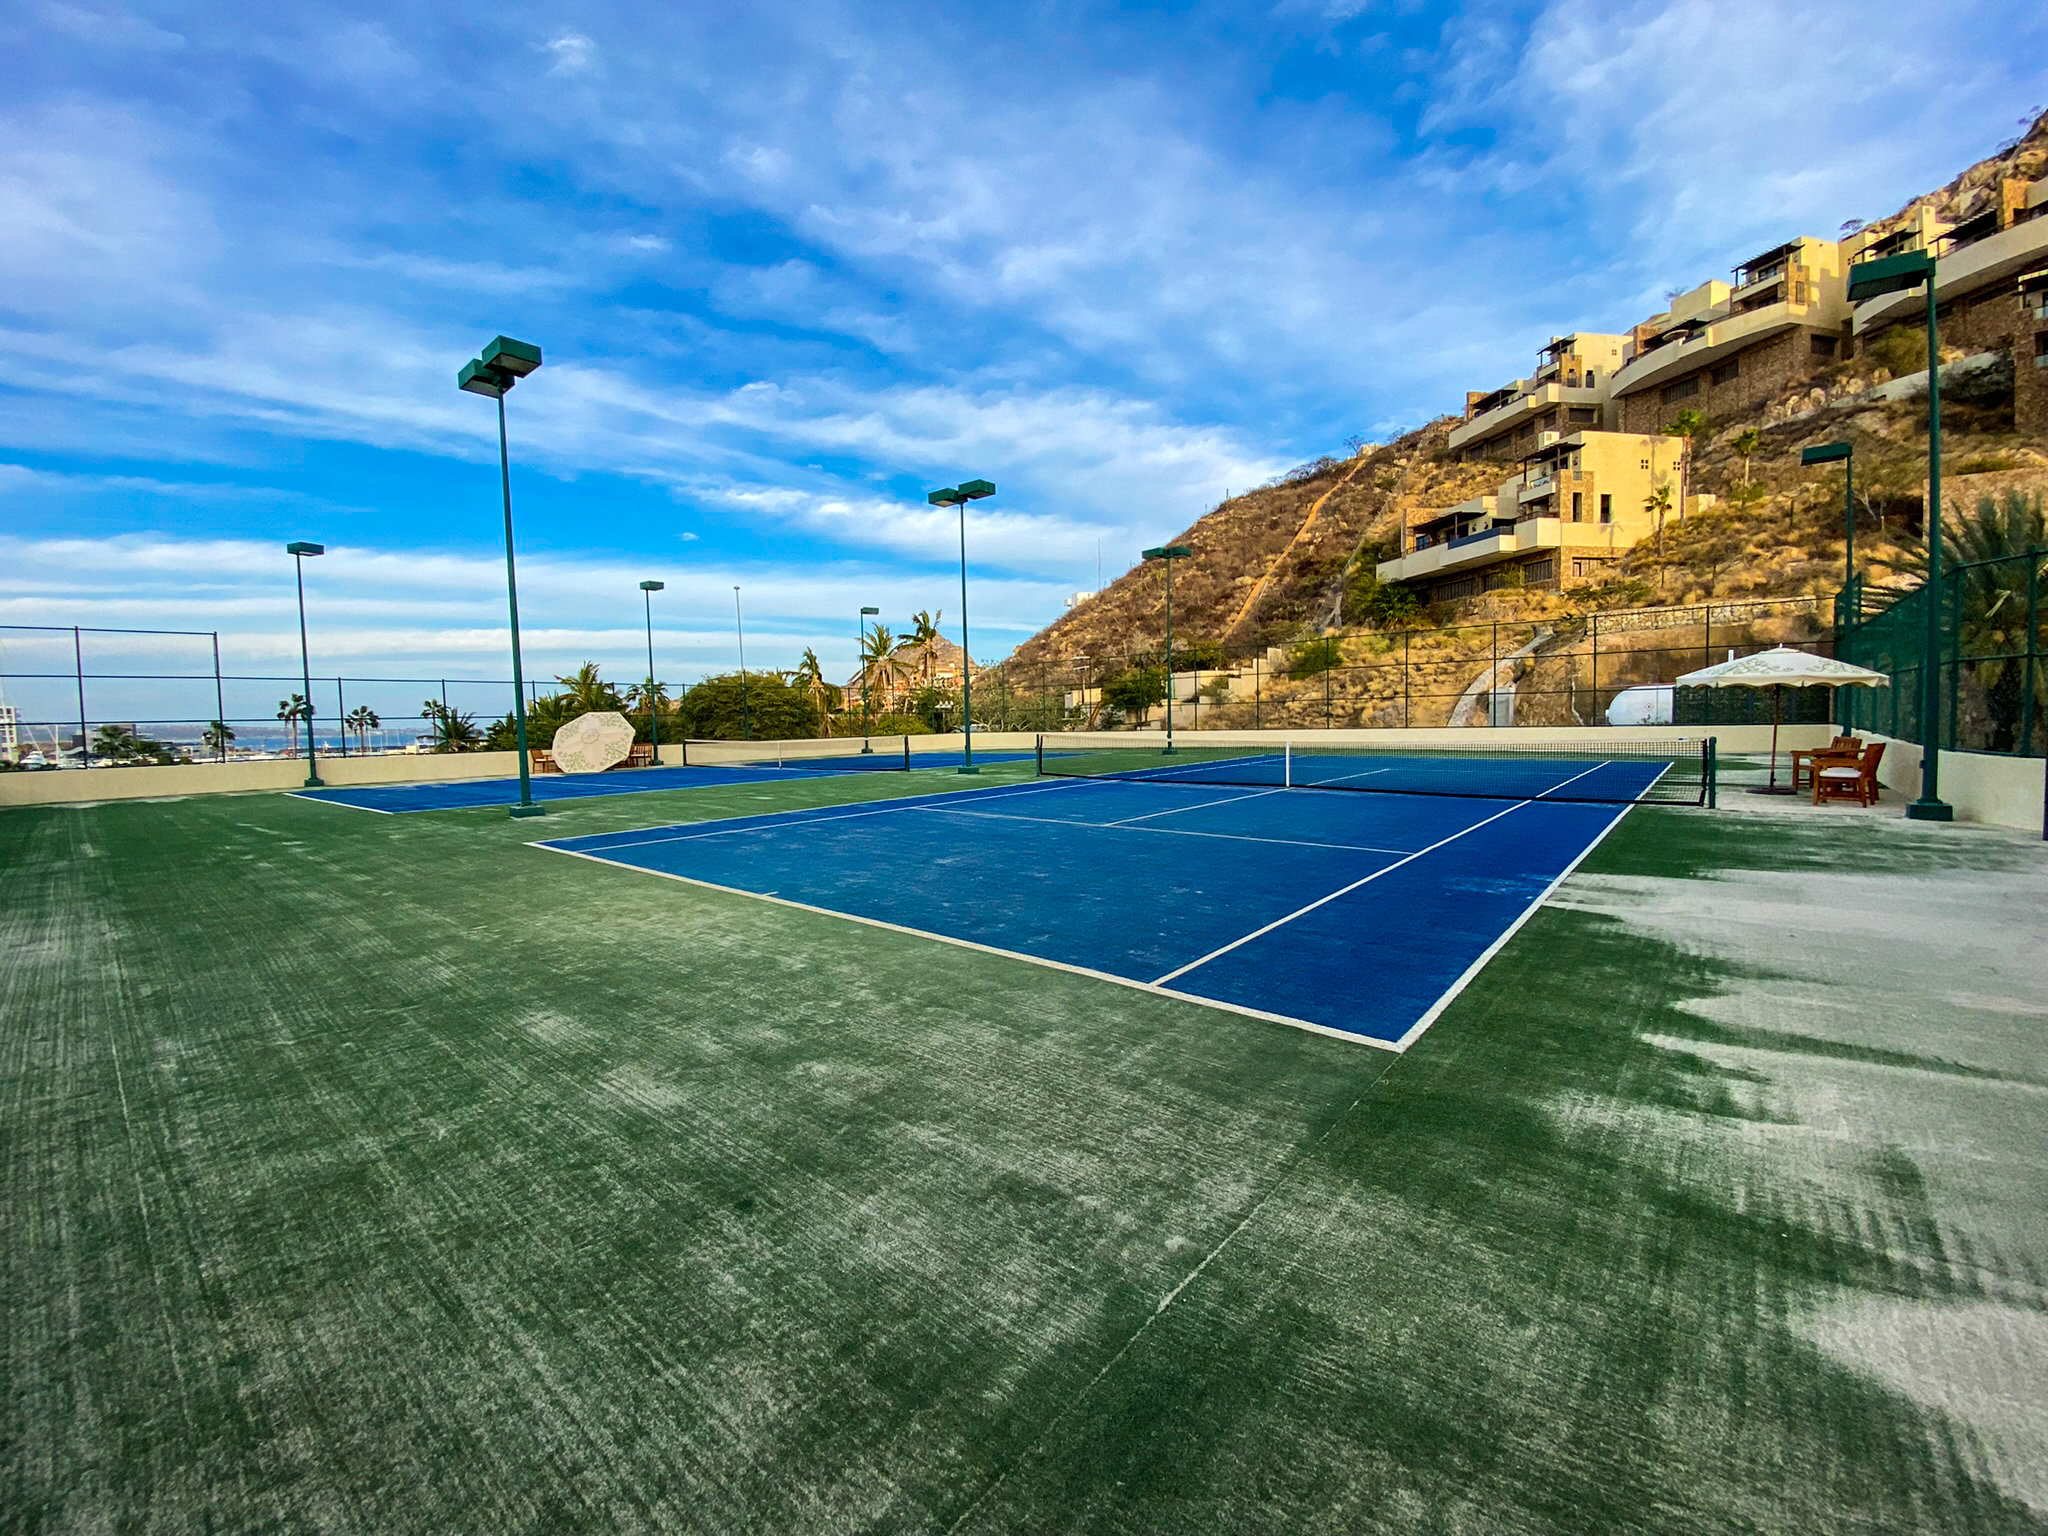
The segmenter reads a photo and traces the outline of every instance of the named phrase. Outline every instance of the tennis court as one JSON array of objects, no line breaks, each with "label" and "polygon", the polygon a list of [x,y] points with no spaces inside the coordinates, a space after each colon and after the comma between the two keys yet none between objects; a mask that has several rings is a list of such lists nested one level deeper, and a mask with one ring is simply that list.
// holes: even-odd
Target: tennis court
[{"label": "tennis court", "polygon": [[1024,785],[541,841],[539,847],[992,951],[1387,1048],[1404,1049],[1623,813],[1672,778],[1675,757],[1666,747],[1638,759],[1326,754],[1225,751],[1161,764],[1158,753],[1091,745],[1087,758],[1041,750],[1041,778]]},{"label": "tennis court", "polygon": [[[819,744],[836,749],[756,762],[689,762],[689,744],[664,745],[664,753],[676,752],[686,760],[673,764],[608,773],[536,775],[530,778],[531,796],[536,802],[555,802],[607,796],[781,781],[807,776],[958,768],[964,761],[960,751],[912,752],[893,742],[864,754],[848,740]],[[295,792],[302,798],[388,814],[400,814],[502,806],[518,803],[519,781],[516,776],[489,780],[322,788]],[[976,762],[998,763],[1028,760],[1030,753],[976,753]],[[739,743],[710,743],[712,750],[745,751]]]}]

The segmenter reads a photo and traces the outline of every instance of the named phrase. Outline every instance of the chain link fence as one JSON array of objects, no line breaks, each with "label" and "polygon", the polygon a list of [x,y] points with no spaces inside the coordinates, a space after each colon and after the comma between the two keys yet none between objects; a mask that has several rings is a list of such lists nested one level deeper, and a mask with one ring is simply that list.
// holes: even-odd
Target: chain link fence
[{"label": "chain link fence", "polygon": [[1890,689],[1843,689],[1844,724],[1922,744],[1925,688],[1936,688],[1939,748],[2037,757],[2048,756],[2048,616],[2041,607],[2048,549],[2036,547],[2010,556],[1948,565],[1943,571],[1939,655],[1927,656],[1926,588],[1897,593],[1857,583],[1837,598],[1841,658],[1890,675]]}]

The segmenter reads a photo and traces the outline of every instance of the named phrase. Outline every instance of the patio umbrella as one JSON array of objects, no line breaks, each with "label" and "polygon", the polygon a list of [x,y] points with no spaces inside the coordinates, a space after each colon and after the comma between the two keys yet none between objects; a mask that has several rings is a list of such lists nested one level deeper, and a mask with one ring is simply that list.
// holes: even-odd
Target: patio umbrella
[{"label": "patio umbrella", "polygon": [[1770,782],[1760,793],[1792,793],[1791,787],[1779,788],[1775,776],[1778,735],[1784,687],[1834,686],[1888,687],[1890,680],[1884,673],[1781,645],[1774,649],[1731,660],[1680,676],[1676,686],[1771,688],[1773,699],[1773,723]]}]

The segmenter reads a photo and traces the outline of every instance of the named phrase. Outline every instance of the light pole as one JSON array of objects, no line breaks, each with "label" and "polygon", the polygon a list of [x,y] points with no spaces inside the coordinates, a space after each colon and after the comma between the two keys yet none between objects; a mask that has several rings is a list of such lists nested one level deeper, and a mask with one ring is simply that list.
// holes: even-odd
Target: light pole
[{"label": "light pole", "polygon": [[863,755],[872,754],[873,748],[868,736],[870,725],[869,690],[869,676],[866,620],[872,616],[878,616],[880,611],[878,607],[864,606],[860,610],[860,620],[857,630],[859,646],[857,653],[860,661],[863,705],[863,732],[864,736]]},{"label": "light pole", "polygon": [[545,809],[533,801],[531,793],[526,709],[519,632],[512,513],[504,396],[519,380],[541,367],[542,356],[540,348],[500,335],[458,372],[458,388],[495,399],[497,403],[514,696],[514,714],[520,797],[509,813],[516,818],[542,815]]},{"label": "light pole", "polygon": [[301,631],[302,667],[307,734],[307,774],[304,787],[323,787],[323,781],[318,777],[314,743],[314,721],[303,585],[303,558],[324,555],[324,545],[307,542],[293,542],[286,545],[286,551],[294,556],[297,581],[299,626]]},{"label": "light pole", "polygon": [[972,667],[969,643],[965,526],[965,506],[968,502],[994,496],[996,488],[992,482],[981,479],[962,481],[959,486],[928,493],[928,504],[959,507],[960,541],[963,715],[964,749],[963,764],[958,772],[962,774],[979,773],[972,760],[972,706],[971,691]]},{"label": "light pole", "polygon": [[1928,494],[1926,512],[1927,572],[1925,587],[1926,628],[1921,673],[1921,719],[1922,755],[1919,798],[1905,808],[1909,819],[1953,821],[1953,807],[1938,797],[1940,701],[1939,659],[1942,635],[1941,542],[1941,432],[1936,258],[1924,249],[1851,265],[1848,277],[1848,298],[1852,304],[1918,286],[1924,287],[1928,366]]},{"label": "light pole", "polygon": [[1845,463],[1845,592],[1850,593],[1852,605],[1855,579],[1854,544],[1853,445],[1847,442],[1835,442],[1802,449],[1801,462],[1802,466],[1838,461]]},{"label": "light pole", "polygon": [[660,766],[658,713],[651,629],[651,594],[665,589],[665,583],[657,580],[643,580],[639,584],[645,606],[648,656],[648,684],[647,693],[650,721],[650,738],[652,746],[651,766]]},{"label": "light pole", "polygon": [[1145,560],[1159,560],[1164,564],[1166,576],[1165,627],[1165,666],[1167,754],[1174,752],[1173,739],[1174,693],[1172,663],[1171,592],[1173,561],[1191,557],[1192,550],[1184,546],[1162,546],[1142,551]]},{"label": "light pole", "polygon": [[744,658],[744,630],[741,609],[740,586],[735,585],[733,589],[735,594],[736,627],[738,636],[742,713],[742,740],[750,740],[750,730],[748,706],[747,677]]},{"label": "light pole", "polygon": [[[1802,449],[1800,461],[1802,466],[1841,461],[1845,469],[1845,582],[1836,617],[1838,637],[1860,620],[1860,600],[1856,591],[1854,549],[1853,445],[1845,440]],[[1841,723],[1845,731],[1848,726],[1845,706]]]}]

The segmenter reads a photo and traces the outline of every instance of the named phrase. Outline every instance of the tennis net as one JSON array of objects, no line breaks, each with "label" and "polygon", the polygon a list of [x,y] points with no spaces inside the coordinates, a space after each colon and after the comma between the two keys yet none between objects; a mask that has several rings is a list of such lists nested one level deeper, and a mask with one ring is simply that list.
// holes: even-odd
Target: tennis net
[{"label": "tennis net", "polygon": [[1540,742],[1427,744],[1282,742],[1247,744],[1176,743],[1169,753],[1156,741],[1104,739],[1102,735],[1050,734],[1038,738],[1037,763],[1040,775],[1256,787],[1278,787],[1597,803],[1714,804],[1716,775],[1715,741],[1711,738],[1644,741],[1592,739]]}]

